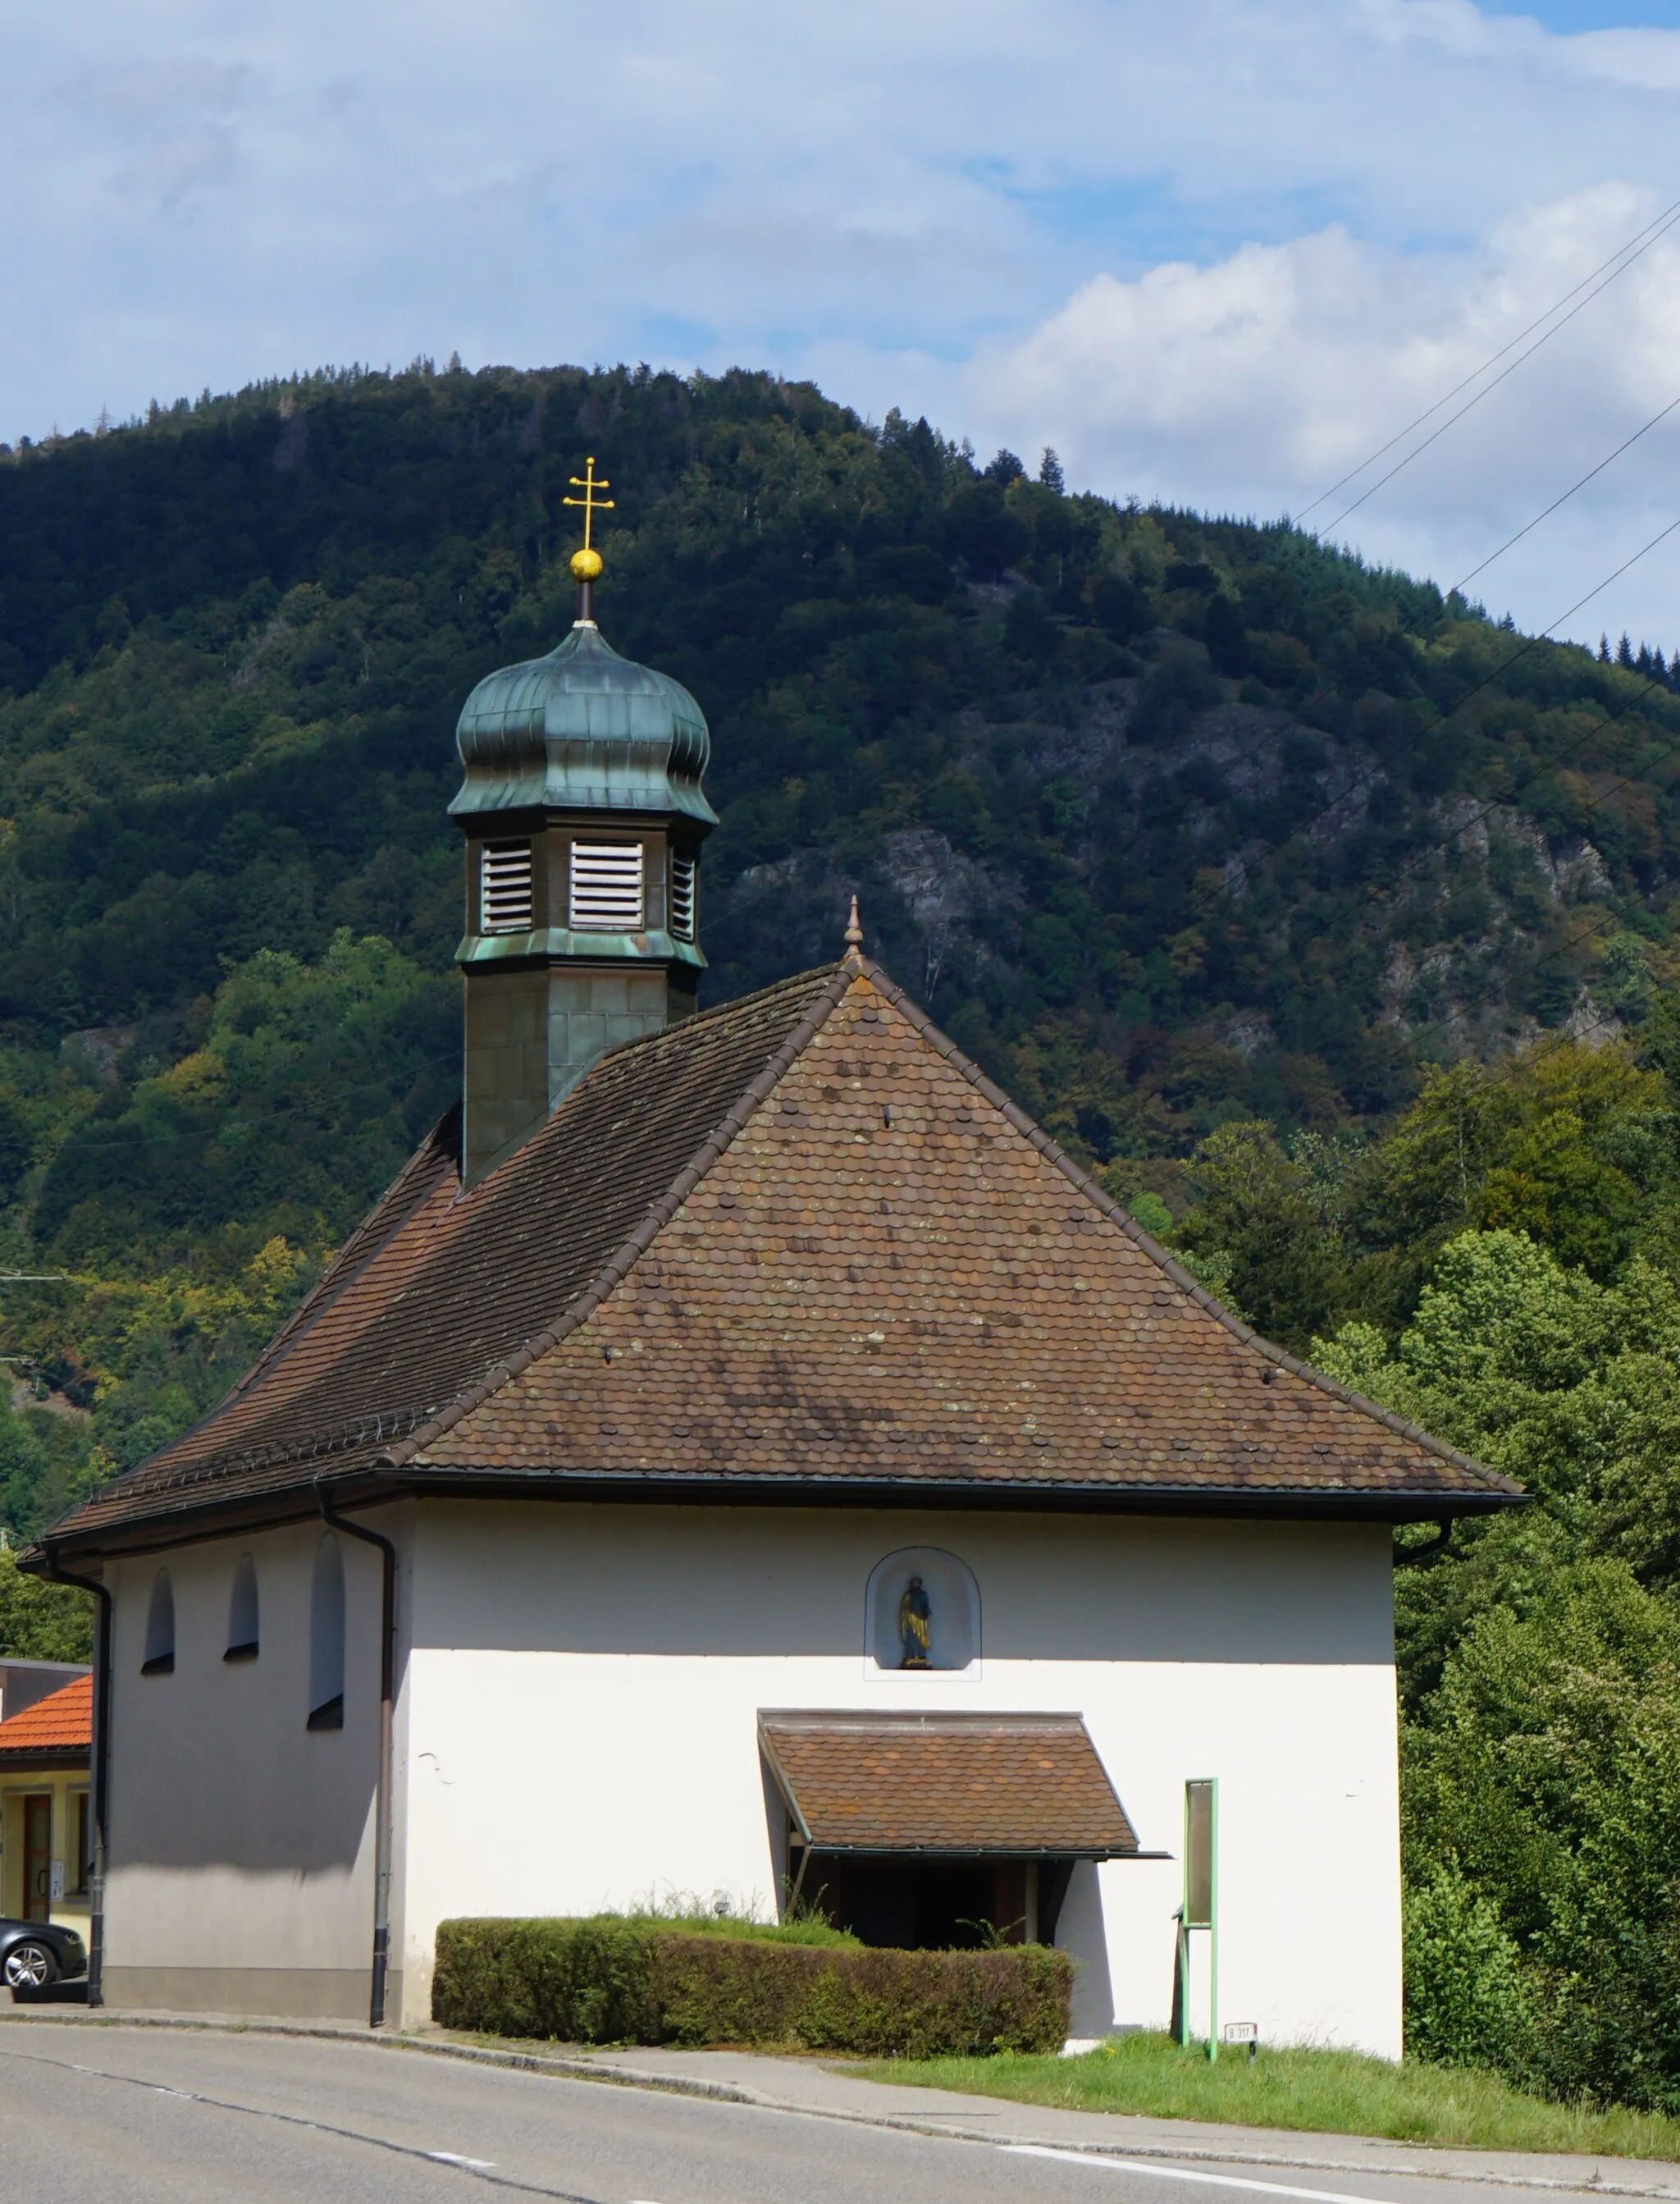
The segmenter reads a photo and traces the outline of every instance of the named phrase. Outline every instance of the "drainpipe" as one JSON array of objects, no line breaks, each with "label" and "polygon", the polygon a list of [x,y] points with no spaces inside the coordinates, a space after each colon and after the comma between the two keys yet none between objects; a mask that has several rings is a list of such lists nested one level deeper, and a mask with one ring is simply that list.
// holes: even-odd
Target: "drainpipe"
[{"label": "drainpipe", "polygon": [[98,1603],[94,1664],[93,1709],[90,1760],[90,1786],[94,1834],[94,1854],[91,1873],[87,2002],[90,2007],[102,2006],[104,1948],[104,1902],[107,1845],[109,1747],[111,1669],[112,1595],[104,1581],[72,1573],[61,1567],[52,1549],[45,1549],[45,1578],[92,1593]]},{"label": "drainpipe", "polygon": [[393,1847],[393,1744],[395,1647],[396,1547],[390,1540],[336,1514],[322,1482],[317,1478],[314,1487],[322,1519],[334,1530],[379,1549],[382,1557],[381,1706],[376,1810],[376,1864],[373,1939],[370,1982],[370,2027],[376,2029],[384,2025],[390,1937],[390,1893]]}]

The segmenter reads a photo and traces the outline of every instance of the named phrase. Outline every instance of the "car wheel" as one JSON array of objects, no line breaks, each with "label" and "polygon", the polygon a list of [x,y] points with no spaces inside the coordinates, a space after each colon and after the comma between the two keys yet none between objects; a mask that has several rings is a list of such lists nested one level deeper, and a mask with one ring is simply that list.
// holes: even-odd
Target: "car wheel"
[{"label": "car wheel", "polygon": [[4,1981],[11,1988],[46,1987],[56,1979],[59,1970],[54,1954],[45,1945],[30,1940],[15,1944],[7,1953],[3,1963]]}]

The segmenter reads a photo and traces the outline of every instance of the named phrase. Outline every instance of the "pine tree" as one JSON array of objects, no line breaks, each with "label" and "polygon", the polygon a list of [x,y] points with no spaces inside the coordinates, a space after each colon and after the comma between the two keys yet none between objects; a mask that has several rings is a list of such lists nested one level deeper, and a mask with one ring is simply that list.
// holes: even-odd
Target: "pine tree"
[{"label": "pine tree", "polygon": [[1038,483],[1058,495],[1065,495],[1066,486],[1062,465],[1054,447],[1045,447],[1043,451],[1038,474]]}]

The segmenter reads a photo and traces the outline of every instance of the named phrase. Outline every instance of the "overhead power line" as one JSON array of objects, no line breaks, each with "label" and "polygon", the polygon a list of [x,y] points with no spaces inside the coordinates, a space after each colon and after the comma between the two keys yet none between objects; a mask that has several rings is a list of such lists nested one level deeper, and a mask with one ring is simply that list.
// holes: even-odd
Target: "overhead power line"
[{"label": "overhead power line", "polygon": [[1298,523],[1387,453],[1526,339],[1624,257],[1628,266],[1680,216],[1680,199],[1676,200],[1534,321],[1411,421],[1326,489],[1294,518]]},{"label": "overhead power line", "polygon": [[1618,458],[1680,406],[1678,395],[1576,483],[1453,585],[1453,592],[1460,591],[1495,561]]}]

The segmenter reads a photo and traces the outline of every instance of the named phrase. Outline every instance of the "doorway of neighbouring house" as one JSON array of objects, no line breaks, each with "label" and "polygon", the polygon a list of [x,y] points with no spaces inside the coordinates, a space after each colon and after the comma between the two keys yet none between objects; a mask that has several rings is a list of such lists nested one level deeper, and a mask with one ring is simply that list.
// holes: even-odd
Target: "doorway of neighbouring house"
[{"label": "doorway of neighbouring house", "polygon": [[50,1916],[51,1865],[50,1846],[52,1797],[50,1793],[27,1795],[23,1800],[23,1882],[24,1918],[31,1921],[47,1922]]}]

